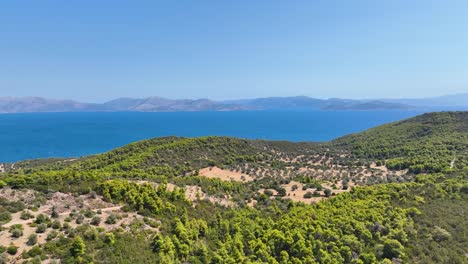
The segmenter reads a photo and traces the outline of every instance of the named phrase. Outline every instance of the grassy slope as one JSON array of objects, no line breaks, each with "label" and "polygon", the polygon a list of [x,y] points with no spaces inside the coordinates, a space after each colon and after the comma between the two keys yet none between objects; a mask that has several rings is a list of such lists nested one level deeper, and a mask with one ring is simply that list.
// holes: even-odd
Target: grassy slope
[{"label": "grassy slope", "polygon": [[388,167],[398,169],[409,169],[414,172],[431,172],[450,171],[452,160],[454,165],[453,170],[466,170],[468,165],[468,112],[442,112],[425,114],[405,120],[380,126],[363,132],[343,137],[332,141],[332,145],[339,148],[345,148],[349,150],[358,158],[367,158],[385,160]]}]

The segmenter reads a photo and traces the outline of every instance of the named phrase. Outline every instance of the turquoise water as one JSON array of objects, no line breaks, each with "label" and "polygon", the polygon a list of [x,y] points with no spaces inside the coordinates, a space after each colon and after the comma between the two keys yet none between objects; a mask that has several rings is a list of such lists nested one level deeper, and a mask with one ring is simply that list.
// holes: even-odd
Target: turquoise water
[{"label": "turquoise water", "polygon": [[39,113],[17,114],[0,114],[0,162],[10,162],[27,159],[51,157],[75,157],[104,152],[131,142],[149,138],[172,135],[190,137],[212,135],[242,137],[240,138],[300,141],[327,141],[350,133],[357,132],[382,124],[414,116],[422,112],[412,111],[240,111],[238,112],[193,112],[159,113],[122,112],[114,113]]}]

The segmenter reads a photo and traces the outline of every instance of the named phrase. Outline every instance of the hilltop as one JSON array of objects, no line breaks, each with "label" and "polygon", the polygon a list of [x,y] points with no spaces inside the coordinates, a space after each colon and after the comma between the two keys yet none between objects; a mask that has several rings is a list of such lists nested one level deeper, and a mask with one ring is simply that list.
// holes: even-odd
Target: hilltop
[{"label": "hilltop", "polygon": [[353,135],[346,136],[332,141],[332,145],[338,147],[342,147],[350,151],[354,155],[361,158],[369,158],[384,161],[388,168],[395,169],[409,169],[415,173],[422,172],[436,172],[447,171],[451,169],[465,169],[468,164],[468,112],[442,112],[424,114],[413,118],[381,126]]},{"label": "hilltop", "polygon": [[[79,191],[94,186],[100,179],[112,177],[125,178],[150,179],[160,182],[168,180],[176,184],[180,182],[193,181],[195,177],[183,177],[200,175],[224,179],[228,177],[255,180],[256,185],[276,189],[282,188],[281,182],[294,180],[298,182],[304,181],[304,176],[326,182],[330,186],[366,185],[387,182],[412,180],[414,174],[459,171],[466,170],[468,153],[467,112],[442,112],[427,114],[370,129],[366,131],[336,139],[330,142],[314,143],[297,143],[281,141],[250,140],[226,137],[213,137],[191,138],[174,137],[156,138],[130,144],[106,153],[77,159],[51,159],[27,161],[3,165],[8,172],[43,175],[34,184],[47,185],[47,189],[57,183],[57,190],[63,190],[64,185]],[[68,184],[65,176],[79,173],[88,180],[74,183],[72,187]],[[213,175],[213,169],[220,175]],[[18,176],[13,181],[18,182]]]},{"label": "hilltop", "polygon": [[[465,263],[467,245],[463,235],[468,229],[463,213],[468,204],[467,160],[468,142],[468,112],[441,112],[426,114],[322,143],[252,140],[224,137],[185,138],[177,137],[156,138],[133,143],[106,153],[75,159],[51,159],[26,161],[4,165],[5,172],[0,174],[1,193],[8,200],[1,200],[0,221],[5,225],[0,237],[11,243],[23,253],[14,253],[11,244],[2,244],[16,260],[59,259],[65,262],[160,263],[259,263],[386,263],[392,262],[425,263]],[[37,241],[27,244],[34,232],[38,234]]]}]

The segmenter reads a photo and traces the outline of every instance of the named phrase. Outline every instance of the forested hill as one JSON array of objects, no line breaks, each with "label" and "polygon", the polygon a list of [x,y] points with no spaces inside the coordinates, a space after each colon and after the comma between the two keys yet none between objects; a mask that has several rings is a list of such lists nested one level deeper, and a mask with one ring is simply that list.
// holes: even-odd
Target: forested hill
[{"label": "forested hill", "polygon": [[379,127],[324,143],[295,143],[279,141],[246,140],[227,137],[182,138],[176,137],[157,138],[134,143],[106,153],[75,159],[31,160],[4,166],[0,178],[0,263],[39,263],[43,261],[66,263],[251,263],[295,264],[304,263],[347,263],[351,264],[432,263],[463,264],[468,260],[468,242],[465,235],[468,230],[468,170],[467,166],[468,132],[468,112],[444,112],[427,114]]},{"label": "forested hill", "polygon": [[19,162],[15,164],[15,169],[28,169],[53,170],[69,168],[83,171],[94,170],[119,172],[126,171],[143,171],[170,176],[179,176],[194,170],[210,166],[219,166],[261,160],[281,151],[296,152],[308,151],[309,147],[318,145],[311,143],[274,142],[257,140],[250,140],[227,137],[219,137],[213,136],[209,137],[187,138],[171,136],[145,140],[133,143],[102,154],[94,155],[76,159],[42,159]]},{"label": "forested hill", "polygon": [[405,120],[380,126],[363,132],[343,137],[332,141],[332,145],[337,148],[343,148],[349,150],[356,156],[360,158],[364,158],[382,160],[389,168],[396,169],[411,169],[409,170],[416,173],[423,172],[446,172],[452,170],[457,170],[467,169],[468,163],[468,112],[440,112],[425,114]]},{"label": "forested hill", "polygon": [[[284,141],[249,140],[226,137],[210,137],[192,138],[168,137],[151,139],[133,143],[106,153],[75,159],[51,159],[27,161],[4,165],[5,170],[20,173],[56,172],[63,175],[80,173],[91,177],[156,178],[163,179],[187,175],[197,175],[200,169],[216,166],[222,168],[236,170],[257,179],[279,178],[286,173],[292,178],[304,175],[316,174],[325,165],[331,173],[339,174],[338,180],[359,180],[358,185],[392,181],[406,181],[408,177],[403,178],[371,171],[375,177],[367,177],[361,166],[382,165],[394,172],[406,170],[413,174],[424,172],[445,172],[465,170],[468,165],[468,112],[440,112],[425,114],[401,121],[384,125],[324,143],[295,143]],[[315,164],[314,171],[303,171],[310,164]],[[351,177],[342,176],[347,172],[351,172]],[[342,170],[337,170],[335,166],[340,166]]]},{"label": "forested hill", "polygon": [[335,161],[340,162],[342,154],[351,154],[353,158],[360,159],[369,162],[373,161],[384,164],[389,168],[397,170],[408,169],[412,172],[438,172],[464,169],[468,164],[468,112],[437,112],[425,114],[401,121],[380,126],[358,133],[342,137],[329,142],[321,143],[295,143],[284,141],[249,140],[226,137],[208,137],[192,138],[168,137],[151,139],[133,143],[106,153],[77,159],[59,160],[54,159],[44,160],[36,160],[16,163],[16,168],[40,167],[45,164],[47,170],[54,168],[73,168],[79,170],[94,170],[119,172],[126,171],[144,171],[156,174],[163,174],[176,176],[209,166],[231,166],[239,163],[278,159],[289,156],[310,155],[325,153],[330,156],[335,155]]}]

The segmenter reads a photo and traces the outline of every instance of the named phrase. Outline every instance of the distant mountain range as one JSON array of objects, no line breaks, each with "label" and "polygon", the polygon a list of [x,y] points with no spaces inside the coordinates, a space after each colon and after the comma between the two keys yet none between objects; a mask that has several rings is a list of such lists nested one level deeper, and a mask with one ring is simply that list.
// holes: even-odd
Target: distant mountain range
[{"label": "distant mountain range", "polygon": [[161,112],[194,111],[225,111],[248,110],[416,110],[420,109],[435,110],[468,110],[468,93],[430,98],[412,99],[373,99],[357,100],[333,98],[327,99],[318,99],[304,96],[288,97],[275,97],[235,100],[219,101],[215,101],[207,99],[170,99],[159,97],[137,98],[120,98],[99,104],[95,103],[85,103],[68,100],[58,100],[35,97],[0,97],[0,113],[48,112],[89,112],[94,111],[98,112],[105,111],[111,112],[122,111]]}]

